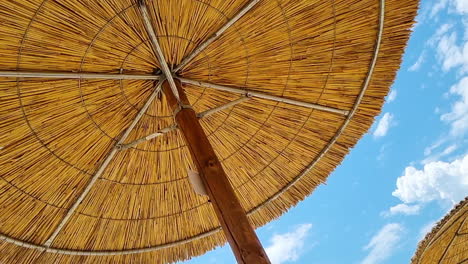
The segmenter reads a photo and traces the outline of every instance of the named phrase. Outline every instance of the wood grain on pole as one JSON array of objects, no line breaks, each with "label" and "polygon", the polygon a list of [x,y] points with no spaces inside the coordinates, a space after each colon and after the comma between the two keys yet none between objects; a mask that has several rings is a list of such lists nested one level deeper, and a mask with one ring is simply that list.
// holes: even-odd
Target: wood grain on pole
[{"label": "wood grain on pole", "polygon": [[177,101],[167,81],[163,82],[163,90],[170,105],[173,111],[180,109],[175,115],[175,119],[184,137],[191,154],[192,158],[198,169],[201,178],[208,192],[211,202],[225,234],[238,262],[242,264],[269,264],[270,262],[253,228],[249,222],[245,212],[236,196],[234,191],[221,164],[214,151],[205,133],[201,126],[194,110],[189,107],[189,103],[179,80],[175,80],[177,88],[179,93],[181,106]]}]

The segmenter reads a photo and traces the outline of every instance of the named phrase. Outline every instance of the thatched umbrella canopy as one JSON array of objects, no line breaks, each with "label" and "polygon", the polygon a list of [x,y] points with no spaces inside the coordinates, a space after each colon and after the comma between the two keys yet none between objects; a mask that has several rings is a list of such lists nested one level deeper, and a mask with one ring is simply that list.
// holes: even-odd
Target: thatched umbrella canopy
[{"label": "thatched umbrella canopy", "polygon": [[[201,169],[191,156],[193,150],[173,116],[192,108],[196,113],[235,193],[253,226],[258,227],[278,217],[304,198],[322,183],[371,125],[379,112],[400,63],[417,8],[417,0],[332,0],[328,1],[288,0],[263,1],[213,0],[136,1],[131,0],[2,0],[0,7],[0,263],[73,263],[89,262],[108,263],[167,263],[196,256],[225,243],[226,239],[220,227],[218,201],[213,211],[213,188],[209,188],[210,199],[195,193],[187,177],[187,169]],[[168,99],[174,99],[177,105],[168,105]],[[160,91],[163,81],[168,89]],[[189,99],[181,104],[184,94]]]},{"label": "thatched umbrella canopy", "polygon": [[467,197],[457,205],[443,218],[438,222],[419,244],[418,248],[411,262],[413,264],[430,264],[434,263],[457,264],[466,263],[468,259],[468,197]]}]

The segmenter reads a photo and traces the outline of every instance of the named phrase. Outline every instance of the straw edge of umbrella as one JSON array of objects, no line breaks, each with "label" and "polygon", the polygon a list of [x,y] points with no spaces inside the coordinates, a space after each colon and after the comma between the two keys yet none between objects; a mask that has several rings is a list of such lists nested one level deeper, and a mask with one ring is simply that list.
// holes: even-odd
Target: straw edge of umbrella
[{"label": "straw edge of umbrella", "polygon": [[467,196],[457,204],[441,219],[436,223],[429,233],[427,233],[423,239],[419,242],[415,253],[411,260],[410,264],[418,264],[420,259],[425,252],[428,246],[430,246],[432,241],[436,236],[439,231],[449,222],[452,217],[461,211],[464,207],[468,205],[468,196]]},{"label": "straw edge of umbrella", "polygon": [[[377,34],[376,46],[375,47],[370,67],[361,91],[345,121],[335,135],[317,157],[307,166],[305,170],[293,179],[289,184],[285,186],[274,195],[263,202],[248,212],[247,215],[250,216],[261,209],[266,206],[272,201],[279,197],[307,174],[315,165],[331,148],[345,130],[359,107],[372,78],[375,67],[379,56],[379,52],[381,44],[385,21],[385,0],[380,0],[379,28]],[[0,239],[5,241],[25,248],[29,248],[49,253],[57,253],[67,255],[94,256],[101,256],[124,255],[149,252],[187,243],[213,234],[221,230],[219,226],[218,228],[213,229],[189,238],[160,245],[145,248],[114,251],[99,251],[71,250],[55,248],[22,241],[0,234]]]}]

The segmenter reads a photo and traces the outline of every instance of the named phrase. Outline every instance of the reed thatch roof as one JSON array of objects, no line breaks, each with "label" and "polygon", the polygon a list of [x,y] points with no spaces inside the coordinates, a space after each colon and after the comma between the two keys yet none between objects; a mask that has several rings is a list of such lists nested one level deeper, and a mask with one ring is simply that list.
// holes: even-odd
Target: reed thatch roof
[{"label": "reed thatch roof", "polygon": [[419,244],[418,248],[412,260],[411,264],[430,264],[434,263],[457,264],[466,263],[468,259],[468,197],[467,197],[457,205],[443,218],[438,222]]},{"label": "reed thatch roof", "polygon": [[[187,178],[187,169],[194,167],[182,137],[176,128],[164,95],[154,93],[159,67],[135,0],[1,0],[0,5],[0,77],[0,115],[0,263],[83,263],[167,263],[196,256],[226,242],[208,199],[195,194]],[[291,0],[259,1],[237,21],[176,73],[178,77],[186,80],[184,88],[196,112],[203,112],[243,97],[238,94],[211,88],[204,82],[291,99],[284,103],[254,95],[230,107],[203,117],[201,121],[249,218],[256,228],[278,217],[307,196],[323,182],[371,125],[378,114],[399,67],[417,8],[417,0],[333,0],[329,1]],[[167,1],[147,0],[147,5],[165,57],[173,68],[249,3],[245,0],[181,0]]]}]

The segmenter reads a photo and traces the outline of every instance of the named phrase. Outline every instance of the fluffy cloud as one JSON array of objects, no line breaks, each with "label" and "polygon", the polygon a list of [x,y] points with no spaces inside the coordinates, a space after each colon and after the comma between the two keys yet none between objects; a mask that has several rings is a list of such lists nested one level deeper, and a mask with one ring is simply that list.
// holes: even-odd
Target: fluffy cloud
[{"label": "fluffy cloud", "polygon": [[[453,24],[445,23],[446,24],[442,24],[437,30],[434,35],[432,35],[430,39],[427,42],[427,43],[430,47],[435,48],[437,47],[438,43],[444,35],[452,29],[453,29],[454,25]],[[440,53],[439,55],[441,55]]]},{"label": "fluffy cloud", "polygon": [[[445,23],[440,26],[436,32],[430,39],[428,43],[430,47],[435,48],[438,60],[441,62],[442,70],[448,71],[454,68],[458,68],[459,72],[463,74],[468,72],[468,41],[466,41],[466,36],[459,39],[456,28],[454,24]],[[462,14],[468,14],[468,0],[452,0],[448,1],[440,1],[434,5],[434,10],[439,10],[450,4],[451,10],[455,10],[455,13]],[[467,20],[461,19],[466,28]],[[467,29],[464,34],[468,34]]]},{"label": "fluffy cloud", "polygon": [[413,215],[418,214],[421,208],[421,206],[417,204],[416,205],[398,204],[398,205],[391,207],[389,210],[382,213],[381,214],[382,216],[387,217],[399,214],[409,215]]},{"label": "fluffy cloud", "polygon": [[448,201],[454,204],[463,199],[468,193],[468,154],[463,157],[455,160],[449,163],[440,161],[431,162],[424,165],[423,169],[419,170],[411,166],[406,168],[403,176],[397,178],[397,188],[392,194],[405,203],[425,203],[436,200],[443,201]]},{"label": "fluffy cloud", "polygon": [[423,52],[418,58],[415,63],[411,66],[410,66],[408,70],[411,71],[418,71],[424,62],[425,58],[425,53]]},{"label": "fluffy cloud", "polygon": [[402,234],[404,230],[400,224],[396,223],[391,223],[384,226],[377,234],[373,236],[368,244],[363,248],[369,251],[368,255],[361,261],[361,264],[375,264],[380,263],[389,257],[397,247],[399,241],[400,241]]},{"label": "fluffy cloud", "polygon": [[441,0],[439,1],[433,5],[430,13],[430,17],[434,17],[440,11],[445,8],[448,2],[448,0]]},{"label": "fluffy cloud", "polygon": [[[456,145],[451,145],[447,147],[444,148],[443,151],[430,155],[432,151],[432,150],[440,146],[434,145],[428,148],[426,148],[425,153],[424,153],[427,157],[421,161],[422,164],[426,164],[440,160],[440,159],[449,155],[453,153],[459,147]],[[446,143],[442,141],[441,141],[441,143]],[[434,146],[435,146],[435,148],[433,147]]]},{"label": "fluffy cloud", "polygon": [[393,89],[392,89],[388,95],[387,98],[387,102],[391,102],[395,100],[397,96],[397,90]]},{"label": "fluffy cloud", "polygon": [[390,113],[385,113],[378,123],[377,127],[376,128],[373,133],[373,135],[375,138],[382,137],[386,135],[389,129],[392,124],[393,120],[393,115]]},{"label": "fluffy cloud", "polygon": [[457,32],[452,32],[449,34],[445,34],[441,36],[437,45],[437,54],[439,59],[442,63],[442,68],[444,71],[448,71],[456,67],[461,67],[460,72],[464,73],[468,72],[468,42],[463,43],[459,45],[457,41]]},{"label": "fluffy cloud", "polygon": [[455,12],[459,14],[468,14],[468,1],[466,0],[439,0],[438,2],[434,4],[431,10],[430,15],[432,17],[434,17],[440,11],[444,9],[448,6]]},{"label": "fluffy cloud", "polygon": [[291,261],[298,261],[299,255],[303,248],[305,240],[312,225],[310,224],[304,224],[297,227],[294,231],[282,234],[274,235],[271,240],[271,245],[265,249],[267,254],[271,260],[272,264],[280,264]]},{"label": "fluffy cloud", "polygon": [[[458,96],[459,100],[454,103],[450,112],[441,116],[441,119],[450,123],[451,125],[451,134],[456,136],[460,136],[465,134],[468,130],[468,77],[464,77],[455,85],[450,88],[450,94]],[[467,46],[467,55],[468,53],[468,44]]]},{"label": "fluffy cloud", "polygon": [[464,14],[468,14],[468,1],[466,0],[454,0],[453,3],[455,10],[459,13]]}]

